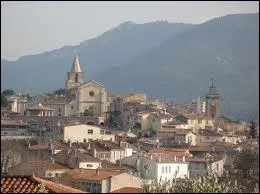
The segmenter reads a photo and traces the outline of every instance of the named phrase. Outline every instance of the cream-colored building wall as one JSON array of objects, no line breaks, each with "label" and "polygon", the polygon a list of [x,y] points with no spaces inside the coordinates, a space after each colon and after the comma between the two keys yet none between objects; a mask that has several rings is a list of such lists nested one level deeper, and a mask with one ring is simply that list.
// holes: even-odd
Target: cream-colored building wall
[{"label": "cream-colored building wall", "polygon": [[222,158],[224,159],[211,163],[210,166],[211,170],[215,172],[220,178],[223,174],[224,165],[225,161],[225,158]]},{"label": "cream-colored building wall", "polygon": [[[101,163],[99,162],[79,162],[79,167],[77,168],[91,169],[96,169],[100,167],[101,165]],[[91,167],[88,165],[93,165]]]},{"label": "cream-colored building wall", "polygon": [[67,169],[61,170],[57,170],[59,169],[55,170],[47,170],[45,171],[45,175],[43,176],[48,177],[61,177],[61,173],[62,174],[69,171],[69,169],[65,170]]},{"label": "cream-colored building wall", "polygon": [[[90,81],[85,84],[79,87],[78,90],[79,111],[80,113],[84,113],[84,111],[89,109],[89,108],[93,107],[94,116],[103,116],[107,110],[108,105],[107,104],[107,93],[105,90],[105,88],[98,84],[92,81]],[[90,92],[94,92],[94,96],[92,96],[91,97]]]},{"label": "cream-colored building wall", "polygon": [[141,180],[140,178],[126,173],[123,173],[116,176],[113,176],[111,179],[111,191],[112,191],[125,187],[130,187],[141,188],[142,184],[141,186]]},{"label": "cream-colored building wall", "polygon": [[197,136],[195,134],[191,133],[187,133],[185,136],[185,143],[191,143],[189,144],[193,146],[196,145],[196,138]]},{"label": "cream-colored building wall", "polygon": [[[64,127],[64,138],[62,138],[66,141],[70,140],[72,142],[84,142],[84,139],[88,140],[90,138],[94,140],[96,139],[100,139],[100,129],[101,128],[90,125],[77,125],[73,126],[68,126]],[[88,134],[89,129],[90,130],[93,130],[93,134]]]}]

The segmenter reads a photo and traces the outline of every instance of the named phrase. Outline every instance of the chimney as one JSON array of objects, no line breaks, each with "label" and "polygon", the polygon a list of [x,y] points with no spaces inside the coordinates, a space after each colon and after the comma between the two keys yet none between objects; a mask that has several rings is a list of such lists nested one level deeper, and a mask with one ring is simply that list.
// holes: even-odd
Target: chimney
[{"label": "chimney", "polygon": [[91,149],[90,144],[89,142],[88,146],[88,150],[90,150]]},{"label": "chimney", "polygon": [[54,159],[55,158],[51,157],[51,160],[54,165]]},{"label": "chimney", "polygon": [[99,172],[99,166],[96,170],[96,173],[98,176]]},{"label": "chimney", "polygon": [[185,157],[184,155],[183,158],[183,162],[186,162]]},{"label": "chimney", "polygon": [[96,147],[95,149],[94,147],[94,157],[97,157]]},{"label": "chimney", "polygon": [[159,139],[156,140],[157,144],[157,148],[159,148]]},{"label": "chimney", "polygon": [[153,155],[151,153],[150,157],[151,161],[153,159]]},{"label": "chimney", "polygon": [[175,163],[177,160],[177,156],[175,154],[174,159]]},{"label": "chimney", "polygon": [[69,147],[72,147],[72,143],[73,142],[69,141]]},{"label": "chimney", "polygon": [[30,148],[30,142],[28,142],[28,148]]},{"label": "chimney", "polygon": [[161,161],[161,156],[159,156],[159,164]]},{"label": "chimney", "polygon": [[77,149],[75,149],[74,152],[74,156],[76,159],[77,155]]},{"label": "chimney", "polygon": [[67,152],[68,156],[70,153],[70,149],[68,149]]}]

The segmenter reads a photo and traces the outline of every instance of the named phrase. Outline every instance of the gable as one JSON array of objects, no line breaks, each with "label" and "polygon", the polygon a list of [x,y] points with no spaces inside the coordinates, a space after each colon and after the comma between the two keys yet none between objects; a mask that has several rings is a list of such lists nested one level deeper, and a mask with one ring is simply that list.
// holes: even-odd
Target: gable
[{"label": "gable", "polygon": [[86,82],[79,86],[79,88],[83,88],[92,87],[100,89],[105,87],[101,84],[93,80],[90,80]]}]

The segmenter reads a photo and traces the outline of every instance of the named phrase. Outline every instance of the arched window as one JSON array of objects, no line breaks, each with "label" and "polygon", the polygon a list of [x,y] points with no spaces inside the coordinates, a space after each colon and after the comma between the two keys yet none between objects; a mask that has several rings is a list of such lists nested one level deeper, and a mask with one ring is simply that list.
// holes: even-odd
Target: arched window
[{"label": "arched window", "polygon": [[76,73],[75,76],[75,82],[78,82],[78,73]]}]

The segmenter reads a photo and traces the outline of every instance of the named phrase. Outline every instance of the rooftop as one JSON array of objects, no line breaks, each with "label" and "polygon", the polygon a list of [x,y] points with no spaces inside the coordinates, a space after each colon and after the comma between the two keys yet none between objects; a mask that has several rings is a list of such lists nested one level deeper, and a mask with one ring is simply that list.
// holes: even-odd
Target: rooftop
[{"label": "rooftop", "polygon": [[112,191],[111,193],[142,193],[142,188],[128,187],[125,187],[121,188],[117,190]]},{"label": "rooftop", "polygon": [[89,181],[100,181],[109,178],[109,177],[118,175],[124,173],[124,171],[116,170],[102,169],[96,170],[98,169],[74,169],[67,173],[70,175],[71,175],[72,179],[84,180]]},{"label": "rooftop", "polygon": [[45,110],[51,111],[55,110],[44,106],[42,104],[38,104],[36,105],[35,105],[31,107],[27,108],[27,110]]},{"label": "rooftop", "polygon": [[17,176],[9,175],[1,175],[1,193],[15,193],[19,192],[28,193],[34,193],[39,192],[39,188],[38,184],[43,183],[48,193],[84,193],[83,191],[59,184],[56,183],[51,181],[42,179],[34,176],[27,176],[15,175]]}]

